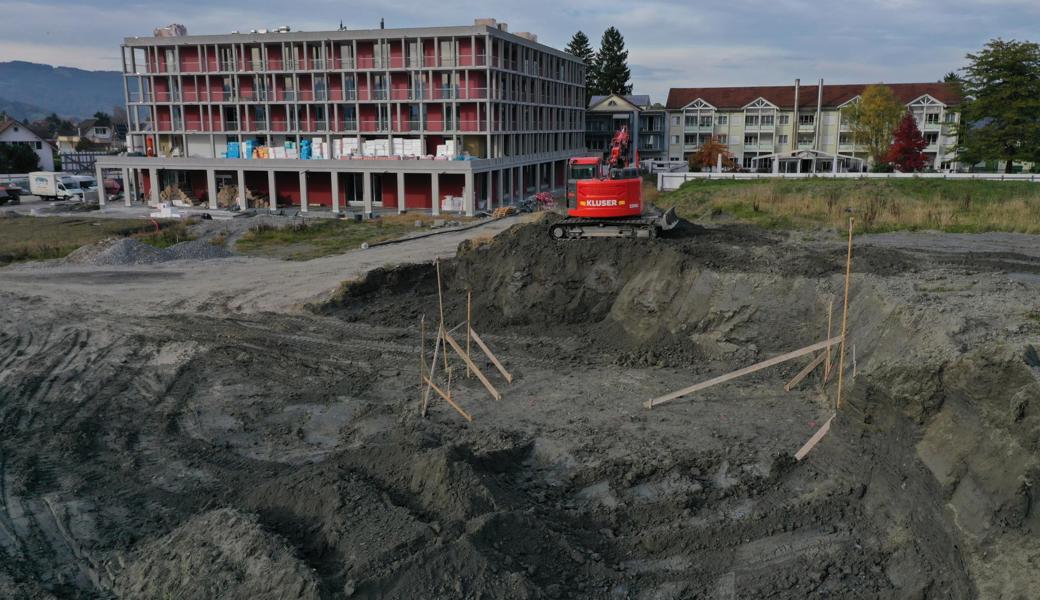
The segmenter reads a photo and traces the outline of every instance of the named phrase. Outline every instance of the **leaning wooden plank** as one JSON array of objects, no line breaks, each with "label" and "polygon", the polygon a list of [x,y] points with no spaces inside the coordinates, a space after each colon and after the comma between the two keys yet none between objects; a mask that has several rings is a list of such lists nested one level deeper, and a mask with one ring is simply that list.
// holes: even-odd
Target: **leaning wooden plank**
[{"label": "leaning wooden plank", "polygon": [[435,391],[453,408],[468,421],[472,423],[473,418],[451,399],[450,396],[443,391],[431,381],[427,379],[427,384]]},{"label": "leaning wooden plank", "polygon": [[827,356],[828,349],[825,349],[816,357],[791,380],[784,386],[784,391],[789,391],[807,376],[822,363]]},{"label": "leaning wooden plank", "polygon": [[[428,381],[434,377],[436,370],[438,354],[441,344],[440,330],[438,330],[438,336],[434,346],[434,351],[428,378],[423,377]],[[423,393],[420,415],[425,418],[427,410],[430,388],[429,383]]]},{"label": "leaning wooden plank", "polygon": [[648,408],[671,401],[695,392],[757,371],[823,349],[828,345],[840,341],[840,336],[838,336],[767,360],[744,368],[694,385],[660,397],[649,400],[643,404]]},{"label": "leaning wooden plank", "polygon": [[474,373],[492,396],[497,400],[501,400],[501,395],[471,360],[465,355],[465,351],[460,345],[449,333],[445,332],[443,336],[448,343],[464,361],[469,369]]},{"label": "leaning wooden plank", "polygon": [[476,332],[471,329],[470,332],[473,340],[478,346],[492,362],[497,369],[508,382],[512,383],[512,376],[504,367]]},{"label": "leaning wooden plank", "polygon": [[820,428],[795,454],[795,459],[799,461],[803,459],[819,442],[829,431],[832,421],[836,415],[832,415]]}]

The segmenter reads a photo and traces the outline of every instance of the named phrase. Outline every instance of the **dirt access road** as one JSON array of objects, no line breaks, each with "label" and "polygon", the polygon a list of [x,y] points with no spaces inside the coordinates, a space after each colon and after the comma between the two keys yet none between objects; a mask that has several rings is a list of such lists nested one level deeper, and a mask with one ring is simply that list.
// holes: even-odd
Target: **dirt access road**
[{"label": "dirt access road", "polygon": [[[790,456],[830,414],[835,385],[816,374],[790,394],[781,389],[806,358],[647,412],[643,400],[823,338],[827,305],[841,288],[844,252],[840,236],[770,233],[742,226],[684,227],[656,242],[550,243],[540,226],[487,228],[302,263],[236,258],[135,267],[29,266],[0,270],[0,588],[15,598],[806,598],[1027,598],[1038,586],[1040,508],[1032,483],[1040,472],[1040,356],[1036,238],[982,235],[949,247],[945,236],[858,239],[849,334],[857,357],[847,373],[847,405],[818,449],[800,464]],[[437,296],[432,257],[454,256],[443,263],[447,320],[456,324],[465,314],[464,289],[474,289],[474,324],[516,377],[511,385],[492,375],[504,398],[493,402],[454,360],[455,397],[476,419],[469,425],[442,402],[432,404],[429,420],[418,419],[418,319],[432,319]],[[455,246],[500,230],[492,244]],[[333,295],[341,280],[359,280]]]}]

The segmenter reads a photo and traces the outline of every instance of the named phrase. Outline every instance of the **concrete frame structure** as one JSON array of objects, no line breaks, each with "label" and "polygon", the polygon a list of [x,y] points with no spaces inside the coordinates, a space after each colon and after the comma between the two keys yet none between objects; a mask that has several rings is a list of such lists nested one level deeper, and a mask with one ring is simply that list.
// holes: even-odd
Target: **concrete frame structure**
[{"label": "concrete frame structure", "polygon": [[[763,172],[839,172],[843,170],[865,169],[867,156],[864,148],[856,142],[842,112],[858,100],[866,84],[825,85],[822,79],[816,85],[802,86],[797,79],[793,86],[700,88],[671,88],[667,105],[669,117],[668,157],[672,160],[686,160],[708,139],[714,136],[727,145],[743,168]],[[886,84],[917,118],[918,125],[929,144],[925,151],[934,170],[958,170],[955,160],[956,132],[960,97],[945,83],[908,83],[904,84]]]},{"label": "concrete frame structure", "polygon": [[[463,197],[462,212],[486,211],[562,181],[567,159],[584,151],[584,64],[573,56],[537,43],[531,34],[511,34],[492,20],[480,20],[474,26],[317,32],[278,32],[163,38],[127,38],[122,48],[125,90],[129,117],[128,156],[99,159],[98,173],[118,168],[155,202],[160,188],[172,182],[206,196],[213,207],[216,189],[231,183],[269,194],[280,209],[287,201],[305,211],[319,205],[336,211],[357,206],[369,213],[381,209],[440,211],[440,193]],[[249,140],[275,147],[318,137],[331,145],[334,139],[354,138],[359,148],[370,140],[391,140],[405,134],[418,141],[425,158],[450,139],[468,160],[443,160],[373,156],[346,160],[226,159],[220,149]],[[297,173],[297,184],[286,178]]]}]

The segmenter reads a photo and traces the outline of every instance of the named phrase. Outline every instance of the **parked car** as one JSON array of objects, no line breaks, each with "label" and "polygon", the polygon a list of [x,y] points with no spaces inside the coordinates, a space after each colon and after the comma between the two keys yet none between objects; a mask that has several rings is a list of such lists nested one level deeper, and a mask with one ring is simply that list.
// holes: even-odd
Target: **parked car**
[{"label": "parked car", "polygon": [[13,182],[0,182],[0,205],[11,204],[20,204],[20,197],[27,192],[21,188],[21,187],[12,181]]}]

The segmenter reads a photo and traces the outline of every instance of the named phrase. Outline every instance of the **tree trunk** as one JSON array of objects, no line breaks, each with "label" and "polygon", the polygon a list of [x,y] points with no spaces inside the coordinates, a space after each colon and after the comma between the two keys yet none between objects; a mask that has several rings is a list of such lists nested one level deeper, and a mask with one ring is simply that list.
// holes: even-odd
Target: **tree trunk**
[{"label": "tree trunk", "polygon": [[1005,173],[1009,174],[1012,173],[1013,160],[1008,158],[1006,162]]}]

